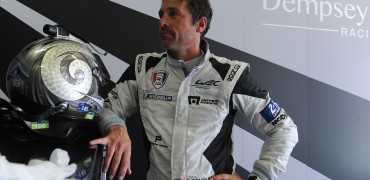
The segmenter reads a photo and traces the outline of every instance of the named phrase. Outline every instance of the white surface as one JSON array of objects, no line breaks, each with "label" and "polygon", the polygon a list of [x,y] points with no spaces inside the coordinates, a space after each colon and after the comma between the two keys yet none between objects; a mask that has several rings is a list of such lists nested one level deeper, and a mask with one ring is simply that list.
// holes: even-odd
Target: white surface
[{"label": "white surface", "polygon": [[35,159],[30,161],[28,165],[17,163],[13,163],[8,161],[5,156],[0,156],[0,174],[2,180],[24,180],[22,179],[31,180],[61,180],[66,178],[72,175],[77,169],[77,165],[73,163],[68,165],[69,161],[69,157],[67,152],[61,149],[56,149],[51,153],[50,161],[46,161]]},{"label": "white surface", "polygon": [[10,100],[5,93],[6,92],[3,92],[0,88],[0,98],[5,100],[9,102],[10,102]]}]

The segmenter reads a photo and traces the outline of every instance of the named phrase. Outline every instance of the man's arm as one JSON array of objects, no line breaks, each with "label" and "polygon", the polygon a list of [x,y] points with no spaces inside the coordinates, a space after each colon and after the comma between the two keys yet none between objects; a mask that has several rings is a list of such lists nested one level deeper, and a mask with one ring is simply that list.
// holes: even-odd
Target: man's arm
[{"label": "man's arm", "polygon": [[109,179],[113,179],[119,166],[118,175],[119,179],[123,179],[126,174],[131,174],[130,162],[131,152],[131,142],[126,128],[125,119],[133,114],[137,111],[138,104],[137,99],[137,88],[135,72],[135,66],[131,65],[125,72],[116,87],[108,94],[108,98],[105,102],[103,110],[99,113],[100,117],[99,126],[101,132],[104,137],[90,141],[90,145],[94,146],[99,144],[108,146],[103,167],[103,172],[108,172],[109,168]]},{"label": "man's arm", "polygon": [[248,69],[245,69],[238,80],[234,89],[232,97],[232,104],[233,108],[239,111],[258,131],[266,136],[266,140],[265,140],[258,160],[255,161],[253,169],[250,176],[257,176],[264,180],[276,179],[282,172],[285,172],[289,157],[298,140],[298,135],[297,128],[290,116],[286,113],[284,109],[271,99],[268,91],[261,88],[258,84],[251,76]]},{"label": "man's arm", "polygon": [[[298,135],[297,128],[292,119],[287,115],[283,109],[280,110],[283,111],[267,125],[263,123],[260,124],[256,123],[255,124],[259,130],[267,135],[266,139],[263,144],[260,155],[258,160],[255,161],[251,174],[260,177],[264,180],[267,179],[277,179],[278,175],[285,171],[291,153],[293,149],[298,141]],[[253,121],[263,121],[261,120],[255,120]],[[261,131],[262,128],[265,131]],[[255,117],[258,118],[258,115]],[[265,120],[265,118],[262,119]]]}]

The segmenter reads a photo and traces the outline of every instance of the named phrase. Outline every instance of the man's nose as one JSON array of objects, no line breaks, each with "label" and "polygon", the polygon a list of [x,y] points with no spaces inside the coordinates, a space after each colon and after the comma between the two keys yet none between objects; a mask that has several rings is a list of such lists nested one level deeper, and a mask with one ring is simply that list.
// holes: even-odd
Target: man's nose
[{"label": "man's nose", "polygon": [[164,16],[163,15],[160,19],[159,23],[160,27],[167,26],[168,26],[168,21],[166,17]]}]

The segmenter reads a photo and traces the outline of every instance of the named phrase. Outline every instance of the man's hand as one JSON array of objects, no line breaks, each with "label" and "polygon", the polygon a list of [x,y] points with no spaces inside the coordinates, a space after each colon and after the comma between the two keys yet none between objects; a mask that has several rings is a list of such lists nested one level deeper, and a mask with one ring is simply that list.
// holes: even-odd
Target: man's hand
[{"label": "man's hand", "polygon": [[132,173],[130,165],[131,149],[131,142],[126,128],[122,126],[118,125],[113,125],[108,128],[109,134],[103,138],[95,139],[90,141],[90,145],[94,146],[99,144],[102,145],[107,145],[107,150],[105,159],[103,167],[103,171],[106,172],[109,168],[109,179],[113,179],[116,173],[119,166],[120,166],[119,173],[118,171],[118,176],[120,180],[124,178],[126,174],[130,175]]},{"label": "man's hand", "polygon": [[221,174],[213,176],[212,175],[211,180],[242,180],[242,179],[239,175],[235,174]]}]

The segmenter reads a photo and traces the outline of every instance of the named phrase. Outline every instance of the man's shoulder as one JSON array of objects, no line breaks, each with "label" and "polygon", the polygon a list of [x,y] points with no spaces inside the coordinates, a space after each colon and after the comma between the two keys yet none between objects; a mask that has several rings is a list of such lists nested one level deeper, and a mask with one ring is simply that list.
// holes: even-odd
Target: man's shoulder
[{"label": "man's shoulder", "polygon": [[136,58],[136,61],[137,73],[145,73],[151,68],[157,66],[158,63],[168,55],[165,53],[144,53],[142,54],[138,54]]},{"label": "man's shoulder", "polygon": [[165,52],[160,53],[154,52],[150,53],[146,53],[138,54],[137,57],[138,61],[140,59],[158,59],[158,60],[162,59],[162,58],[167,56]]},{"label": "man's shoulder", "polygon": [[219,56],[212,54],[210,58],[211,59],[213,59],[219,62],[219,63],[232,65],[239,64],[241,65],[242,64],[245,66],[249,66],[249,63],[238,60],[232,59],[225,57]]}]

